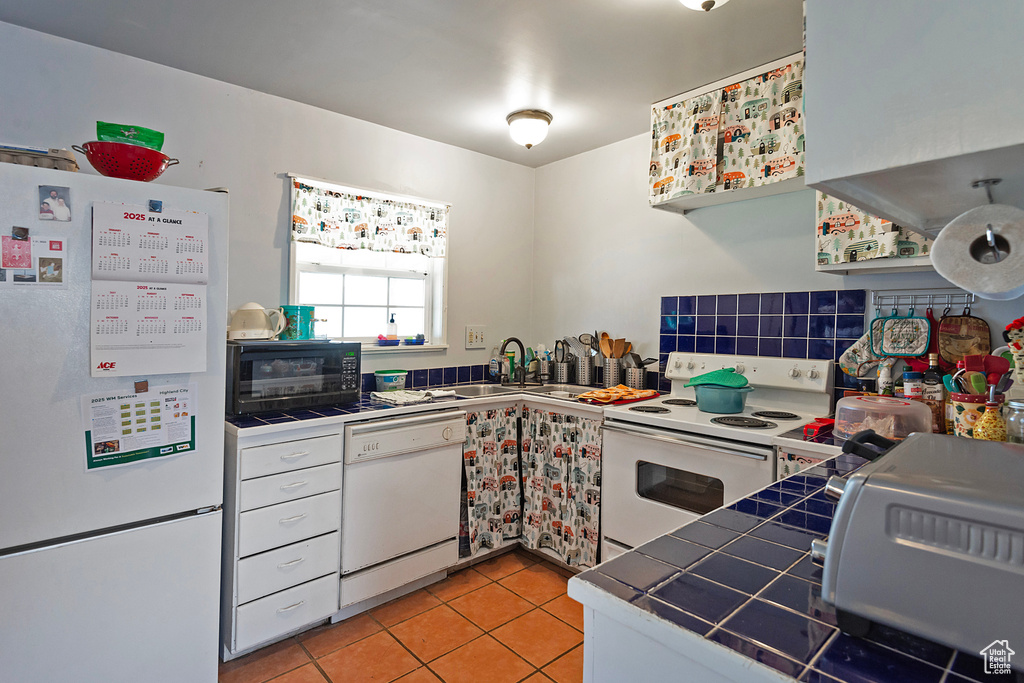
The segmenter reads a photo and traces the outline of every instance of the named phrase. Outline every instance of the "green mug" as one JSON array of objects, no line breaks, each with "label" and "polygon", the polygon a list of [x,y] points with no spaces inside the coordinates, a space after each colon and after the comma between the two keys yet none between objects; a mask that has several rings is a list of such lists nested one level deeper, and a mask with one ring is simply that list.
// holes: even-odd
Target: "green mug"
[{"label": "green mug", "polygon": [[280,335],[280,339],[291,340],[305,340],[314,338],[313,330],[314,318],[314,307],[301,305],[285,305],[281,307],[286,320],[286,326]]}]

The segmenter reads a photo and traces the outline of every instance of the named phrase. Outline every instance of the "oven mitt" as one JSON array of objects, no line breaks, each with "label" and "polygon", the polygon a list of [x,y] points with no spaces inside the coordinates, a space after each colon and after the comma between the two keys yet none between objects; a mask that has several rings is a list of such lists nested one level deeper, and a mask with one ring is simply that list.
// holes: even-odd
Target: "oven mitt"
[{"label": "oven mitt", "polygon": [[890,317],[876,317],[871,321],[869,329],[869,349],[873,355],[880,357],[884,356],[881,346],[883,341],[882,332],[885,322],[892,318]]},{"label": "oven mitt", "polygon": [[744,375],[736,373],[735,368],[725,368],[713,371],[691,378],[684,386],[686,387],[709,384],[714,384],[728,387],[737,388],[746,386],[749,382]]},{"label": "oven mitt", "polygon": [[[865,370],[870,370],[876,366],[882,357],[874,353],[872,349],[872,342],[873,334],[868,331],[840,356],[838,363],[844,373],[854,377],[860,377]],[[882,321],[887,320],[879,317]]]},{"label": "oven mitt", "polygon": [[910,316],[904,318],[898,317],[886,319],[882,326],[882,340],[881,347],[882,355],[900,357],[913,357],[920,356],[926,353],[928,349],[930,332],[930,325],[927,318]]}]

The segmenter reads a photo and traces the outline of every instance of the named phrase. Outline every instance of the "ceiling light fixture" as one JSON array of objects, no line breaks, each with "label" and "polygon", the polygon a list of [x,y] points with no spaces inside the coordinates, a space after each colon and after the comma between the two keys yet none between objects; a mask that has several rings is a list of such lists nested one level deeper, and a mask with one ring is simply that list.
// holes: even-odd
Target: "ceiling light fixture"
[{"label": "ceiling light fixture", "polygon": [[725,4],[730,0],[679,0],[686,7],[690,9],[700,11],[702,10],[708,12],[715,8]]},{"label": "ceiling light fixture", "polygon": [[510,135],[514,142],[524,146],[528,149],[544,140],[548,131],[548,127],[552,120],[552,115],[546,111],[534,109],[518,110],[509,114],[506,119],[509,126]]}]

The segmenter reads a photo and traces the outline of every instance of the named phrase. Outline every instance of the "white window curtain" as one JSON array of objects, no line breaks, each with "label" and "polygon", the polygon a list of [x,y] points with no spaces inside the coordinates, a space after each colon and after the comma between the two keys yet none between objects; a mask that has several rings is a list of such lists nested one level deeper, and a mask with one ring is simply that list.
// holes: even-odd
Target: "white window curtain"
[{"label": "white window curtain", "polygon": [[293,176],[291,197],[293,241],[309,242],[340,249],[420,254],[433,258],[445,258],[450,205],[359,190]]}]

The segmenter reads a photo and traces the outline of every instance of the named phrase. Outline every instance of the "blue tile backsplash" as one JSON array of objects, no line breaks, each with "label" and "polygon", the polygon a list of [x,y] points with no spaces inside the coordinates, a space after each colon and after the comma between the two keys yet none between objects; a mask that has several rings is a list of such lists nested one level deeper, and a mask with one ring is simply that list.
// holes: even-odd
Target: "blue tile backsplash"
[{"label": "blue tile backsplash", "polygon": [[[866,290],[824,290],[814,291],[675,296],[662,297],[659,344],[662,367],[672,351],[813,359],[836,360],[865,332]],[[837,398],[844,387],[855,388],[846,376],[837,370],[836,379]],[[657,388],[663,391],[670,391],[670,383],[662,377]]]}]

